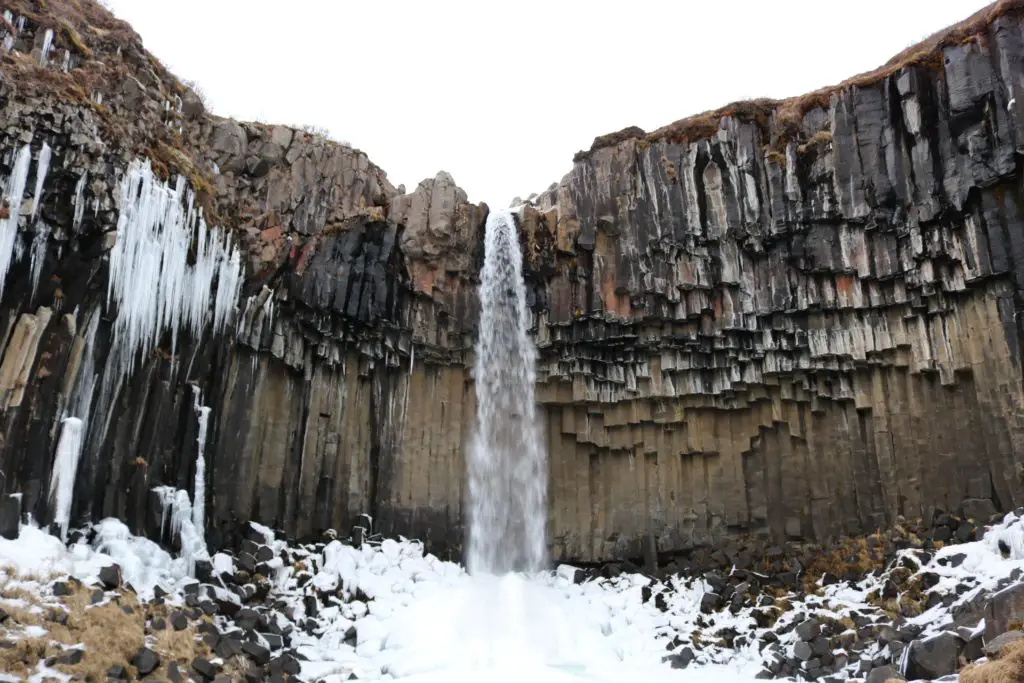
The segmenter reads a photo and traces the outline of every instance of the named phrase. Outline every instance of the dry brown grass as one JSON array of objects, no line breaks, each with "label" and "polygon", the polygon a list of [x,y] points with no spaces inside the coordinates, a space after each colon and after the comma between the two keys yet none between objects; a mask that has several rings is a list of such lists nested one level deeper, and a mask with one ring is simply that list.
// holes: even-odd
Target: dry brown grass
[{"label": "dry brown grass", "polygon": [[806,568],[803,580],[805,592],[814,593],[820,590],[818,583],[824,573],[828,573],[841,579],[849,572],[862,576],[884,565],[884,552],[883,537],[879,532],[868,537],[844,538],[817,553],[812,561]]},{"label": "dry brown grass", "polygon": [[627,139],[644,139],[649,142],[664,140],[681,143],[710,138],[716,133],[723,118],[729,116],[743,122],[756,124],[766,132],[768,122],[772,120],[779,137],[771,142],[776,149],[780,149],[797,134],[801,122],[806,113],[816,108],[827,108],[833,96],[848,88],[873,86],[902,69],[917,66],[938,71],[943,65],[943,49],[977,40],[983,35],[994,21],[1002,16],[1024,12],[1024,0],[998,0],[960,22],[934,34],[926,39],[902,51],[878,68],[852,77],[836,85],[825,87],[809,93],[781,100],[764,98],[732,103],[720,108],[682,119],[649,133],[633,127],[609,135],[597,137],[589,150],[579,152],[573,160],[578,161],[587,158],[598,149],[615,145]]},{"label": "dry brown grass", "polygon": [[999,658],[980,664],[971,664],[960,671],[960,683],[1019,683],[1024,680],[1024,641],[1017,641],[1004,648]]},{"label": "dry brown grass", "polygon": [[245,680],[246,674],[254,665],[243,655],[235,655],[224,662],[223,668],[221,673],[229,676],[234,681]]},{"label": "dry brown grass", "polygon": [[[72,585],[72,594],[44,602],[36,594],[8,583],[0,588],[0,596],[10,599],[22,599],[29,605],[25,607],[3,606],[10,617],[0,629],[0,637],[16,641],[14,648],[0,648],[0,670],[27,677],[35,669],[37,661],[62,654],[69,646],[84,644],[84,655],[78,664],[55,664],[54,669],[89,680],[105,680],[107,672],[114,663],[127,667],[140,648],[146,645],[145,626],[147,606],[140,604],[133,594],[122,594],[115,600],[96,606],[91,605],[89,587]],[[195,657],[209,655],[209,649],[198,640],[194,626],[176,633],[168,624],[167,629],[156,632],[148,646],[161,655],[161,666],[154,674],[165,677],[167,666],[172,659],[184,667]],[[40,638],[17,638],[25,626],[42,626],[48,632]],[[51,612],[61,609],[62,604],[67,613],[66,623],[61,624],[48,618]],[[168,610],[162,606],[152,606],[150,614],[164,616]]]},{"label": "dry brown grass", "polygon": [[821,130],[816,133],[808,140],[797,147],[797,154],[803,156],[811,152],[817,153],[818,149],[832,142],[833,136],[831,131]]},{"label": "dry brown grass", "polygon": [[[28,93],[55,95],[63,101],[89,107],[98,117],[101,126],[110,139],[125,137],[122,129],[130,123],[93,99],[93,92],[116,93],[127,76],[135,76],[148,83],[142,71],[156,76],[157,85],[149,85],[169,100],[187,88],[154,57],[143,49],[141,39],[129,24],[116,18],[95,0],[52,0],[44,4],[36,0],[4,0],[0,6],[29,20],[29,30],[54,29],[54,45],[60,49],[67,49],[81,60],[77,67],[65,72],[59,69],[41,67],[28,55],[15,52],[0,56],[0,69]],[[155,170],[166,179],[172,173],[178,173],[187,178],[210,222],[214,222],[213,191],[205,175],[198,170],[180,139],[162,129],[157,134],[167,136],[167,140],[152,140],[134,151],[150,156]]]},{"label": "dry brown grass", "polygon": [[835,621],[847,630],[857,631],[857,626],[850,616],[843,616]]},{"label": "dry brown grass", "polygon": [[44,4],[37,0],[4,0],[3,7],[26,18],[34,24],[55,30],[56,47],[68,49],[86,59],[92,59],[95,50],[101,52],[116,52],[118,46],[141,42],[138,35],[127,22],[118,19],[95,0],[50,0]]}]

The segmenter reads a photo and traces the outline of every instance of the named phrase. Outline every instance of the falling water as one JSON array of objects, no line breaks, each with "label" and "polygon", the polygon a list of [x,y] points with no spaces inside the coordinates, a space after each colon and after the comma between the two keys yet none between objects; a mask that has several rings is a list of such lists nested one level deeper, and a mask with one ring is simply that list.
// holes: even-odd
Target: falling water
[{"label": "falling water", "polygon": [[477,427],[468,462],[470,522],[467,567],[471,573],[503,574],[512,571],[536,572],[546,566],[547,467],[545,450],[535,420],[534,387],[535,348],[528,335],[529,318],[522,272],[522,259],[514,217],[509,211],[490,213],[485,229],[485,261],[481,274],[480,297],[481,307],[480,332],[476,347],[475,383],[477,398]]}]

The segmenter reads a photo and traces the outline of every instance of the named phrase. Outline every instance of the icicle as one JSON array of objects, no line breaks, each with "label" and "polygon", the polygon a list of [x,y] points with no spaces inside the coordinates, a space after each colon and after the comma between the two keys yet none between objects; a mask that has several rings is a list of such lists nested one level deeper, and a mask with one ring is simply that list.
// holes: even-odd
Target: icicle
[{"label": "icicle", "polygon": [[84,191],[87,183],[88,171],[85,171],[76,184],[74,203],[73,229],[76,233],[81,225],[85,210]]},{"label": "icicle", "polygon": [[[242,278],[241,260],[227,233],[208,226],[195,206],[193,193],[186,191],[184,178],[179,177],[174,190],[154,177],[149,162],[134,161],[121,183],[117,241],[110,253],[110,275],[108,285],[108,305],[116,302],[117,316],[114,326],[114,353],[121,377],[127,377],[133,372],[139,356],[153,350],[164,333],[171,333],[171,355],[176,355],[179,332],[185,330],[198,340],[208,326],[218,335],[235,315]],[[194,265],[188,265],[190,246],[195,243]]]},{"label": "icicle", "polygon": [[409,375],[411,375],[413,371],[414,365],[415,350],[415,346],[411,346],[410,353],[409,371]]},{"label": "icicle", "polygon": [[48,172],[51,156],[51,148],[45,141],[41,149],[37,165],[36,181],[31,220],[35,221],[42,202],[42,193],[45,180]]},{"label": "icicle", "polygon": [[45,33],[39,61],[39,66],[45,66],[47,61],[47,57],[52,44],[54,34],[52,29],[47,29]]},{"label": "icicle", "polygon": [[66,539],[72,506],[74,484],[82,448],[83,421],[74,417],[63,419],[56,457],[51,474],[49,498],[53,509],[54,522],[59,528],[62,541]]},{"label": "icicle", "polygon": [[[15,38],[14,34],[7,32],[6,31],[3,40],[3,48],[5,52],[9,52],[13,47]],[[13,14],[8,10],[4,10],[3,16],[7,23],[13,25]]]},{"label": "icicle", "polygon": [[39,223],[34,237],[32,243],[30,260],[32,280],[32,289],[30,301],[33,301],[36,294],[44,263],[47,249],[48,241],[51,231],[50,226],[44,223]]},{"label": "icicle", "polygon": [[5,188],[5,195],[8,213],[7,218],[0,219],[0,297],[2,297],[6,277],[9,271],[18,233],[19,218],[31,160],[31,146],[27,144],[20,149],[13,167],[11,175],[7,180]]},{"label": "icicle", "polygon": [[70,70],[71,54],[69,50],[65,50],[62,65],[62,71],[66,73]]}]

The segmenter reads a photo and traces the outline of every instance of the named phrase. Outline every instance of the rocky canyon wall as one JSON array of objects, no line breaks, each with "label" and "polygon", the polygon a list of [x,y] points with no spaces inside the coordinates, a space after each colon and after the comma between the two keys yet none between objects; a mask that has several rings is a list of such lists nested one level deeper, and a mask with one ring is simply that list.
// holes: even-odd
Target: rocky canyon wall
[{"label": "rocky canyon wall", "polygon": [[[666,553],[742,534],[822,540],[944,510],[1006,508],[1023,503],[1024,436],[1018,312],[1024,307],[1024,198],[1019,151],[1024,143],[1024,117],[1016,99],[1024,85],[1024,3],[1002,1],[868,75],[794,100],[740,103],[648,133],[634,128],[596,140],[562,181],[521,208],[520,228],[539,352],[538,387],[550,459],[550,536],[554,557],[590,560],[637,555],[648,538]],[[220,119],[148,53],[130,28],[87,0],[7,1],[0,29],[0,169],[6,204],[0,214],[0,252],[9,243],[13,260],[0,296],[1,490],[21,494],[20,509],[47,523],[55,516],[49,487],[69,411],[82,393],[91,397],[70,523],[116,514],[138,529],[160,524],[153,486],[168,485],[193,492],[199,431],[197,402],[211,408],[205,452],[207,538],[216,546],[251,518],[301,537],[346,527],[362,512],[373,514],[378,531],[422,537],[437,552],[457,551],[462,538],[463,452],[475,415],[472,374],[482,233],[489,207],[473,204],[444,172],[405,194],[359,151],[304,130]],[[123,192],[134,161],[136,170],[181,206],[192,200],[227,251],[208,277],[198,224],[186,223],[187,238],[154,265],[210,285],[204,316],[177,322],[128,298],[141,284],[115,297],[138,196]],[[170,301],[185,301],[184,292],[160,285]]]}]

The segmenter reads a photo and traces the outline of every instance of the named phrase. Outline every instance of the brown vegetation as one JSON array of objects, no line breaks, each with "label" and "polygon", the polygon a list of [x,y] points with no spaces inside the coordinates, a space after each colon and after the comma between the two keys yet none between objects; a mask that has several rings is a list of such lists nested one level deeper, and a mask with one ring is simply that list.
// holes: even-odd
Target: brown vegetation
[{"label": "brown vegetation", "polygon": [[[942,69],[944,48],[978,40],[993,22],[1001,16],[1024,12],[1024,0],[998,0],[964,20],[937,33],[897,54],[885,64],[873,70],[852,77],[838,84],[822,88],[806,94],[781,100],[765,98],[731,103],[723,107],[682,119],[649,133],[634,127],[596,138],[589,150],[578,152],[573,161],[579,161],[590,157],[598,149],[616,145],[628,139],[642,139],[648,142],[666,140],[675,143],[685,143],[709,138],[715,135],[723,118],[728,116],[743,122],[756,124],[774,149],[780,149],[797,136],[801,122],[806,113],[816,108],[827,108],[834,95],[849,88],[872,86],[903,69],[917,66],[932,70]],[[769,140],[769,121],[776,138]]]},{"label": "brown vegetation", "polygon": [[[69,50],[76,58],[75,67],[66,72],[52,66],[41,66],[30,55],[14,51],[0,56],[0,71],[12,76],[26,95],[55,96],[66,102],[87,107],[98,116],[97,122],[109,140],[130,140],[123,130],[134,123],[131,111],[116,117],[109,107],[94,100],[94,93],[102,93],[108,101],[116,100],[126,76],[137,76],[167,100],[184,93],[188,87],[167,70],[157,59],[143,49],[141,40],[129,24],[120,20],[94,0],[2,0],[0,7],[28,20],[27,31],[54,29],[54,47]],[[173,173],[181,174],[188,180],[209,220],[213,221],[213,190],[205,176],[199,170],[178,135],[160,127],[156,134],[164,138],[143,143],[133,152],[147,154],[152,160],[154,170],[166,178]],[[13,25],[0,28],[13,32]]]},{"label": "brown vegetation", "polygon": [[1002,651],[999,658],[983,663],[975,663],[969,665],[960,671],[960,683],[1019,683],[1024,680],[1024,641],[1018,641],[1005,647]]},{"label": "brown vegetation", "polygon": [[[90,589],[76,582],[69,582],[70,595],[43,601],[37,594],[9,583],[0,587],[0,597],[9,600],[21,599],[28,605],[22,607],[4,603],[3,608],[9,616],[0,628],[0,640],[7,640],[11,647],[0,647],[0,670],[26,677],[34,671],[38,662],[45,659],[53,669],[88,680],[105,680],[110,667],[116,664],[127,667],[140,648],[146,644],[161,656],[161,666],[155,673],[160,679],[166,679],[166,668],[172,660],[184,667],[196,657],[209,655],[208,649],[198,638],[194,625],[177,633],[171,627],[156,632],[147,642],[145,625],[148,617],[166,616],[166,607],[141,604],[132,594],[122,594],[103,604],[92,605]],[[60,657],[79,645],[84,646],[83,655],[76,664]],[[26,626],[40,626],[48,632],[39,638],[20,636]]]}]

